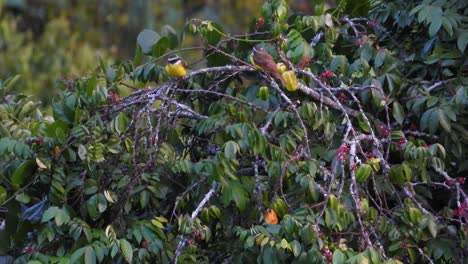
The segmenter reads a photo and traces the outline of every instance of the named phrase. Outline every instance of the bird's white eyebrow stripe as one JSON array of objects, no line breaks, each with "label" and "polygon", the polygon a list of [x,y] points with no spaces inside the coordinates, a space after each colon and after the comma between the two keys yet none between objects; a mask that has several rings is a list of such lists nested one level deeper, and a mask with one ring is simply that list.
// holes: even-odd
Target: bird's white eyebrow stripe
[{"label": "bird's white eyebrow stripe", "polygon": [[181,59],[177,56],[172,56],[168,58],[168,62],[171,63],[175,63],[179,60]]}]

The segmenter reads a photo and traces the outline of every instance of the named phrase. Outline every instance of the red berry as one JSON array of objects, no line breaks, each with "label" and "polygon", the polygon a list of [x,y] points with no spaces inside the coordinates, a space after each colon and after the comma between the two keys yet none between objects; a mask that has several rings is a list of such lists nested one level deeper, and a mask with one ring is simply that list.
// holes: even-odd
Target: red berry
[{"label": "red berry", "polygon": [[400,147],[406,144],[407,143],[407,139],[403,137],[404,138],[401,138],[398,142],[398,144]]},{"label": "red berry", "polygon": [[380,124],[379,130],[380,128],[380,132],[383,138],[384,136],[385,138],[389,136],[389,131],[387,127],[388,126],[386,126],[382,124],[381,126]]},{"label": "red berry", "polygon": [[347,96],[342,92],[341,91],[338,95],[338,100],[342,103],[346,101],[347,100]]},{"label": "red berry", "polygon": [[114,92],[110,92],[109,95],[109,97],[112,103],[114,104],[118,104],[120,101],[120,95],[118,93]]},{"label": "red berry", "polygon": [[444,183],[450,187],[452,187],[454,185],[455,181],[454,179],[447,179]]},{"label": "red berry", "polygon": [[35,139],[35,143],[39,145],[42,145],[44,141],[44,138],[42,137],[38,137]]},{"label": "red berry", "polygon": [[258,18],[257,23],[256,21],[255,29],[258,30],[264,26],[265,25],[265,21],[264,18]]},{"label": "red berry", "polygon": [[341,145],[337,151],[337,155],[340,160],[345,160],[347,158],[349,151],[349,147],[345,145]]},{"label": "red berry", "polygon": [[141,248],[147,248],[148,246],[148,242],[146,240],[142,240],[140,244]]}]

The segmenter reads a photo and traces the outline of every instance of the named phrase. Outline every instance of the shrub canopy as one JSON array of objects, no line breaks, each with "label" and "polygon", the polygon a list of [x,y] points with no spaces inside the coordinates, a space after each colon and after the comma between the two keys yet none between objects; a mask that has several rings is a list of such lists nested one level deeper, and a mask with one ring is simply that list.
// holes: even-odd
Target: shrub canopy
[{"label": "shrub canopy", "polygon": [[[103,62],[91,76],[61,81],[63,91],[53,102],[51,115],[41,112],[31,97],[9,92],[19,77],[4,80],[0,85],[0,145],[1,207],[0,254],[14,257],[17,263],[146,263],[150,262],[211,263],[233,262],[294,263],[447,263],[466,261],[468,208],[465,179],[468,168],[467,150],[468,136],[466,57],[468,4],[464,1],[339,1],[336,8],[324,11],[324,5],[318,5],[314,16],[292,12],[284,0],[272,0],[265,3],[258,18],[253,19],[251,33],[231,36],[216,22],[191,20],[180,34],[167,25],[158,33],[150,29],[140,32],[135,58],[112,65]],[[264,48],[287,71],[285,87],[267,73],[252,66],[249,57],[254,46]],[[166,57],[177,53],[181,57],[195,51],[203,53],[199,61],[190,61],[191,71],[183,78],[170,78],[164,70]],[[184,37],[189,34],[200,38],[200,46],[180,48]]]}]

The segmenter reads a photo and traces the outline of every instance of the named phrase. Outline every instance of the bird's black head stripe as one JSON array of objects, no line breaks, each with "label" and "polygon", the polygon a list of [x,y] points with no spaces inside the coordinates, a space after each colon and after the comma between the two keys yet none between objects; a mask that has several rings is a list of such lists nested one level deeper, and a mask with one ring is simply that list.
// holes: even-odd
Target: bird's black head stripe
[{"label": "bird's black head stripe", "polygon": [[170,56],[168,59],[168,63],[174,64],[178,62],[180,59],[178,56],[174,55],[175,56]]}]

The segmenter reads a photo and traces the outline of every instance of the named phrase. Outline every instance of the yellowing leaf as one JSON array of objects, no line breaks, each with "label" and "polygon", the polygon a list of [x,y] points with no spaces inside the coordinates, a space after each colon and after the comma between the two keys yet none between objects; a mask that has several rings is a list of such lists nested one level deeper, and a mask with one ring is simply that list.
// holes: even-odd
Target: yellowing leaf
[{"label": "yellowing leaf", "polygon": [[107,201],[111,203],[115,203],[115,201],[112,197],[109,191],[107,190],[105,190],[104,193],[104,195]]},{"label": "yellowing leaf", "polygon": [[162,217],[157,217],[153,218],[160,222],[163,223],[167,223],[168,221],[166,218]]},{"label": "yellowing leaf", "polygon": [[59,146],[55,146],[52,152],[52,155],[56,158],[58,158],[60,156],[61,150]]},{"label": "yellowing leaf", "polygon": [[165,228],[164,227],[163,224],[156,219],[152,219],[151,222],[153,225],[161,229]]},{"label": "yellowing leaf", "polygon": [[47,169],[47,166],[38,158],[36,158],[36,163],[39,169],[39,171],[43,171],[43,170]]},{"label": "yellowing leaf", "polygon": [[264,219],[268,224],[278,224],[278,218],[276,212],[272,209],[267,209],[267,212]]}]

